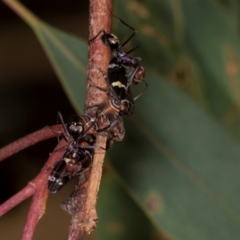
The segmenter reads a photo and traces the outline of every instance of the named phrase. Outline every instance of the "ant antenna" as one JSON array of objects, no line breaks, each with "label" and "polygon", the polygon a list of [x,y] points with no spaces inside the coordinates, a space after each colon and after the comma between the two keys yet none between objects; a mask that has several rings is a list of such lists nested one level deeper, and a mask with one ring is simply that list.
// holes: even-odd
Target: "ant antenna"
[{"label": "ant antenna", "polygon": [[105,35],[107,35],[107,32],[106,34],[105,30],[101,30],[98,32],[99,33],[87,42],[90,43],[93,41],[102,33]]},{"label": "ant antenna", "polygon": [[62,123],[65,133],[69,136],[70,136],[68,129],[67,129],[65,124],[61,113],[59,111],[58,114],[58,118],[59,118],[61,123]]}]

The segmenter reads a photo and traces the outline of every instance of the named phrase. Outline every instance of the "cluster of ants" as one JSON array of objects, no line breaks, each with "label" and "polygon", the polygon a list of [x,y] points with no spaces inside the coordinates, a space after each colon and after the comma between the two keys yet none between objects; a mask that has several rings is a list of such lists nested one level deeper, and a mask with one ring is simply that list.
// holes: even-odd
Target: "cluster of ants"
[{"label": "cluster of ants", "polygon": [[65,125],[61,114],[58,112],[58,116],[64,128],[64,138],[68,143],[68,145],[63,156],[54,166],[48,180],[48,188],[51,193],[55,193],[74,176],[79,175],[88,170],[92,163],[94,151],[99,146],[95,146],[96,138],[96,134],[101,131],[106,131],[110,133],[109,141],[107,145],[111,145],[112,139],[117,140],[122,140],[124,134],[116,134],[119,124],[122,125],[120,115],[132,115],[134,108],[134,102],[142,93],[133,99],[130,87],[131,85],[135,85],[141,82],[145,82],[145,91],[148,86],[144,80],[145,72],[144,68],[140,65],[141,58],[137,57],[130,57],[129,54],[137,48],[135,48],[125,53],[122,49],[133,37],[137,31],[122,20],[115,16],[120,21],[126,26],[130,28],[133,32],[130,36],[124,43],[120,44],[118,37],[111,33],[107,33],[102,29],[94,38],[89,41],[90,43],[96,39],[101,34],[101,39],[105,45],[109,47],[112,53],[112,58],[109,64],[107,73],[105,77],[110,90],[107,90],[96,87],[100,90],[106,92],[108,99],[96,106],[93,106],[86,110],[84,114],[80,116],[71,116]]}]

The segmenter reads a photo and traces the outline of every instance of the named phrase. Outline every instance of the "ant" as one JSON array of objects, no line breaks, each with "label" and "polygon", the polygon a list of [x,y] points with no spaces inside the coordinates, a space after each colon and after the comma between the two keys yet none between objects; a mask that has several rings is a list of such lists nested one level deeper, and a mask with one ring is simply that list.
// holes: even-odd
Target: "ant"
[{"label": "ant", "polygon": [[[132,96],[130,88],[128,92],[122,91],[122,89],[109,86],[110,91],[104,89],[97,86],[90,86],[96,88],[106,93],[108,97],[107,100],[95,106],[95,105],[90,107],[90,108],[97,107],[97,110],[95,114],[98,125],[99,130],[110,130],[116,123],[117,125],[117,119],[119,115],[132,115],[134,108],[134,100]],[[128,82],[127,81],[127,78],[125,74],[125,70],[124,68],[120,68],[112,74],[107,76],[106,75],[100,68],[99,70],[107,81],[108,85],[109,85],[109,82],[113,81],[116,79],[120,80],[124,83]],[[108,78],[110,75],[111,79],[109,80]]]},{"label": "ant", "polygon": [[67,150],[62,158],[55,164],[53,169],[48,179],[48,189],[51,193],[55,193],[61,189],[63,185],[64,185],[73,177],[77,175],[79,175],[86,171],[90,166],[92,162],[93,156],[91,151],[85,149],[85,150],[72,151],[68,150]]},{"label": "ant", "polygon": [[48,179],[48,188],[51,193],[55,193],[62,188],[62,186],[68,182],[71,178],[82,173],[87,170],[91,165],[93,157],[93,149],[97,148],[97,146],[94,146],[95,140],[94,135],[89,134],[88,131],[92,128],[92,124],[86,128],[86,122],[84,122],[88,116],[78,119],[72,117],[68,121],[66,125],[60,112],[58,112],[58,116],[63,126],[65,134],[64,133],[63,138],[68,142],[68,146],[57,150],[58,151],[65,149],[64,155],[54,166],[50,175]]},{"label": "ant", "polygon": [[[112,88],[117,89],[114,87],[120,88],[124,88],[126,92],[129,91],[130,85],[136,85],[143,81],[146,87],[143,92],[136,97],[135,100],[142,95],[142,94],[148,87],[147,83],[144,80],[145,75],[145,71],[144,67],[140,65],[141,57],[131,57],[128,55],[139,47],[136,47],[127,52],[123,51],[122,48],[134,37],[137,32],[136,30],[121,19],[114,15],[120,22],[132,30],[133,32],[124,43],[120,44],[119,38],[112,33],[106,33],[105,30],[101,30],[98,34],[89,41],[90,42],[94,41],[102,33],[101,39],[105,45],[106,45],[111,49],[113,56],[109,64],[108,71],[109,78],[109,82]],[[114,81],[110,74],[114,74],[122,68],[126,69],[125,70],[125,75],[127,78],[127,83],[123,82],[118,79]]]}]

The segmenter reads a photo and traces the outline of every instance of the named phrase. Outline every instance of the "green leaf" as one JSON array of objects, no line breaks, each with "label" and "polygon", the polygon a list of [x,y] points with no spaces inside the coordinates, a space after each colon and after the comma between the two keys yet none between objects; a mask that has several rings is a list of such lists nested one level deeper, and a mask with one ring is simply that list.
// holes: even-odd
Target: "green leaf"
[{"label": "green leaf", "polygon": [[210,109],[220,121],[224,123],[234,135],[240,139],[239,128],[240,121],[239,117],[240,95],[240,75],[238,66],[239,64],[240,48],[239,33],[236,25],[231,22],[231,13],[226,14],[223,8],[217,3],[213,1],[208,1],[196,1],[195,4],[185,1],[183,5],[183,13],[185,18],[186,38],[186,45],[200,67],[203,73],[202,84],[205,90],[205,95],[208,100]]},{"label": "green leaf", "polygon": [[61,83],[73,106],[76,110],[79,113],[83,112],[84,99],[86,86],[87,44],[79,39],[63,32],[44,23],[39,19],[24,6],[20,2],[11,0],[6,2],[18,15],[22,17],[25,22],[32,28],[42,45],[53,67],[61,82]]},{"label": "green leaf", "polygon": [[240,210],[239,200],[240,194],[239,190],[240,184],[239,167],[240,152],[239,145],[232,138],[186,95],[173,87],[164,79],[148,71],[148,78],[151,83],[149,90],[136,104],[134,115],[127,123],[125,140],[112,150],[110,156],[112,162],[140,206],[147,214],[156,227],[171,235],[175,239],[195,240],[206,239],[237,239],[240,234],[239,218]]},{"label": "green leaf", "polygon": [[207,90],[206,95],[208,98],[211,109],[217,117],[221,119],[224,118],[230,107],[234,104],[240,105],[240,103],[236,97],[240,93],[238,89],[234,89],[234,80],[239,81],[236,77],[239,78],[231,69],[231,64],[235,64],[235,59],[240,53],[240,44],[238,34],[235,27],[228,19],[228,15],[224,13],[220,6],[213,1],[208,1],[196,1],[194,4],[186,1],[182,7],[184,17],[185,27],[186,46],[198,62],[198,63],[202,70],[204,75],[202,82]]},{"label": "green leaf", "polygon": [[41,24],[36,30],[37,35],[42,43],[57,74],[72,104],[75,108],[78,113],[83,112],[84,101],[85,97],[86,82],[86,78],[87,52],[87,44],[74,37],[64,33],[52,27],[45,25]]},{"label": "green leaf", "polygon": [[118,240],[143,239],[158,239],[156,231],[152,225],[148,220],[141,210],[130,197],[117,178],[111,171],[107,171],[102,180],[101,185],[97,206],[99,219],[98,226],[96,231],[97,239],[102,239],[106,240],[111,239]]},{"label": "green leaf", "polygon": [[[140,28],[141,34],[132,42],[137,41],[141,47],[136,54],[143,57],[143,66],[146,62],[146,80],[149,84],[149,89],[136,103],[136,109],[132,118],[126,118],[126,137],[122,143],[116,144],[110,152],[110,157],[114,167],[125,188],[136,203],[146,215],[158,232],[163,232],[175,239],[194,240],[210,239],[215,240],[238,239],[240,235],[239,217],[240,213],[240,206],[238,202],[240,191],[239,161],[240,157],[239,143],[234,140],[225,130],[206,114],[193,99],[167,81],[163,76],[167,76],[174,83],[180,85],[178,77],[174,80],[179,70],[176,66],[183,57],[187,56],[188,61],[187,65],[180,66],[180,70],[196,82],[194,86],[197,89],[191,92],[195,99],[200,96],[212,112],[221,120],[232,104],[238,105],[238,101],[233,96],[225,70],[229,59],[224,56],[225,51],[230,45],[230,60],[235,59],[231,57],[239,54],[239,42],[237,38],[236,29],[227,21],[226,16],[216,1],[166,1],[160,0],[153,3],[147,0],[143,6],[137,1],[118,1],[118,10],[127,14],[125,21],[136,28]],[[80,77],[85,75],[83,66],[86,62],[86,46],[79,41],[44,24],[31,16],[27,20],[41,40],[53,64],[56,71],[64,82],[64,86],[69,94],[75,107],[79,109],[83,89]],[[110,232],[104,224],[115,221],[122,226],[123,222],[134,221],[131,226],[135,226],[119,233],[125,239],[126,234],[133,239],[136,230],[136,222],[144,237],[148,234],[151,226],[122,191],[114,178],[107,179],[104,183],[101,203],[99,232],[105,236],[116,237],[116,231]],[[129,212],[129,208],[134,210],[134,214],[127,220],[124,211]],[[188,75],[192,63],[196,71]],[[103,210],[108,208],[112,211],[105,215]],[[156,70],[156,74],[151,72],[150,67]],[[110,199],[115,188],[114,197]],[[238,107],[234,116],[238,115]],[[116,13],[119,17],[124,15]],[[182,80],[187,80],[185,75]],[[137,218],[135,222],[135,211]],[[122,211],[117,210],[118,206]],[[236,84],[238,79],[236,74]]]},{"label": "green leaf", "polygon": [[[191,95],[195,99],[214,115],[219,122],[226,125],[233,135],[240,139],[240,133],[239,129],[240,123],[240,83],[239,60],[240,54],[239,27],[231,16],[236,13],[236,8],[229,9],[225,10],[219,1],[198,0],[192,1],[169,1],[159,0],[154,2],[150,1],[130,1],[117,1],[116,8],[116,14],[120,16],[129,24],[138,30],[137,36],[132,40],[131,44],[141,46],[134,54],[143,57],[143,66],[148,66],[155,70],[160,74],[164,74],[172,83],[187,90]],[[115,24],[118,28],[117,34],[122,39],[128,35],[126,28],[117,23]],[[239,5],[235,3],[236,7]]]}]

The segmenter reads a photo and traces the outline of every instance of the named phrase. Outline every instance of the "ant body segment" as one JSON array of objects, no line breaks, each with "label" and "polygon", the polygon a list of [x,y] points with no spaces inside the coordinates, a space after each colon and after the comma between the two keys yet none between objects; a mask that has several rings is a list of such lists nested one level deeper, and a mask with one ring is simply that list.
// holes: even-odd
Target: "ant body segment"
[{"label": "ant body segment", "polygon": [[85,131],[83,126],[87,124],[83,120],[79,121],[71,117],[65,126],[62,116],[60,112],[58,112],[58,116],[62,124],[64,129],[64,133],[63,138],[68,142],[68,146],[62,149],[59,149],[56,151],[65,150],[64,156],[55,164],[50,175],[48,179],[48,188],[51,193],[55,193],[62,188],[62,186],[68,182],[71,178],[82,173],[90,167],[92,162],[93,156],[93,149],[98,148],[92,145],[95,143],[95,137],[87,133],[90,128],[91,130],[91,125]]},{"label": "ant body segment", "polygon": [[[133,31],[133,32],[124,43],[120,44],[119,38],[112,33],[108,33],[104,30],[102,30],[94,37],[88,42],[94,41],[102,33],[101,39],[105,45],[106,45],[111,49],[113,56],[109,64],[108,73],[111,74],[116,71],[119,71],[120,67],[125,69],[125,74],[127,78],[127,83],[124,83],[119,80],[117,81],[112,81],[112,79],[109,75],[109,82],[111,87],[125,88],[126,93],[131,85],[136,85],[141,82],[144,81],[146,86],[143,92],[147,89],[148,85],[144,80],[145,74],[145,70],[143,66],[140,65],[141,57],[130,57],[129,54],[139,47],[136,47],[127,52],[123,51],[122,49],[134,36],[137,32],[136,30],[126,23],[121,19],[116,16],[113,16],[116,18],[122,23]],[[142,93],[134,99],[136,100]]]}]

